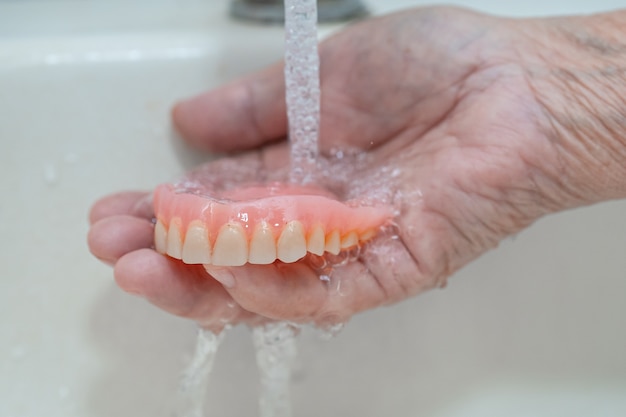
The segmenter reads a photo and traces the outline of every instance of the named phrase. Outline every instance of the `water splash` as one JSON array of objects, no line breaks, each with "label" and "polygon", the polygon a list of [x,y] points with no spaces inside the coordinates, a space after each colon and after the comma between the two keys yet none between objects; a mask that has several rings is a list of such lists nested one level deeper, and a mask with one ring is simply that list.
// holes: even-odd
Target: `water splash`
[{"label": "water splash", "polygon": [[253,328],[253,340],[256,351],[256,358],[260,376],[261,388],[259,403],[260,417],[291,417],[292,413],[290,394],[290,383],[293,366],[297,351],[296,346],[296,337],[298,330],[294,325],[284,322],[276,322]]},{"label": "water splash", "polygon": [[291,145],[291,181],[298,183],[309,183],[314,181],[318,151],[318,141],[320,121],[320,89],[318,41],[317,32],[317,0],[285,0],[285,74],[287,113],[289,122],[289,138]]},{"label": "water splash", "polygon": [[316,327],[316,329],[320,338],[325,341],[329,341],[338,335],[344,328],[346,324],[345,322],[340,322],[338,323],[331,324],[324,326],[320,326]]},{"label": "water splash", "polygon": [[209,380],[218,348],[221,343],[225,330],[218,334],[199,327],[194,355],[190,363],[184,372],[180,383],[176,409],[174,416],[179,417],[202,417],[204,413],[206,393]]}]

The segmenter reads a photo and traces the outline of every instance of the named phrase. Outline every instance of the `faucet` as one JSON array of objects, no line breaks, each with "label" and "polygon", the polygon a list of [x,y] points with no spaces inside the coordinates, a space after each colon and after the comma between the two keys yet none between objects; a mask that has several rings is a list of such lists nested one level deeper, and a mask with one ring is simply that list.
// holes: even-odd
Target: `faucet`
[{"label": "faucet", "polygon": [[[284,20],[284,0],[232,0],[231,5],[230,12],[233,17],[243,20],[266,23],[282,23]],[[320,23],[337,22],[344,21],[365,16],[369,13],[361,0],[318,0],[318,20]]]}]

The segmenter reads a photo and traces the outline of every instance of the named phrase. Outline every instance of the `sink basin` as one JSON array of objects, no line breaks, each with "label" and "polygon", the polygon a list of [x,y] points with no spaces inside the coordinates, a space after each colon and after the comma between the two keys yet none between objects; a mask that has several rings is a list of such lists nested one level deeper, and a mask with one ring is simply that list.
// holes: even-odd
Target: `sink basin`
[{"label": "sink basin", "polygon": [[[93,259],[86,249],[87,213],[92,202],[104,194],[123,189],[149,189],[214,156],[193,152],[182,145],[170,126],[169,109],[177,99],[223,83],[282,57],[283,29],[229,21],[226,0],[87,1],[0,1],[0,190],[0,233],[5,236],[0,253],[0,353],[0,417],[53,417],[168,416],[180,372],[191,354],[196,328],[116,289],[110,269]],[[445,291],[432,292],[400,304],[356,316],[337,339],[325,343],[312,331],[303,332],[293,389],[295,415],[464,417],[481,416],[626,416],[626,290],[624,245],[626,201],[605,204],[548,217],[460,272]],[[256,415],[257,379],[250,333],[239,327],[226,336],[208,393],[208,415],[231,416]],[[518,16],[589,12],[621,6],[622,1],[533,2],[511,5],[493,1],[464,1],[457,4]],[[423,1],[371,1],[371,10],[380,13]]]}]

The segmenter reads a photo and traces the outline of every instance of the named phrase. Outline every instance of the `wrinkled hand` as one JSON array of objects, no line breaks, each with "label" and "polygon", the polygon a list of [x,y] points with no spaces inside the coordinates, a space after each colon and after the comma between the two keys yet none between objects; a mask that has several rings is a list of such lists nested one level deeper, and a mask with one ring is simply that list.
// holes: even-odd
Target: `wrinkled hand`
[{"label": "wrinkled hand", "polygon": [[[551,123],[528,77],[525,58],[538,46],[528,34],[535,23],[524,24],[446,7],[409,11],[357,23],[321,44],[322,114],[320,148],[323,154],[332,155],[341,149],[368,153],[368,165],[347,172],[342,185],[347,189],[367,186],[384,188],[399,211],[396,221],[398,237],[384,234],[361,252],[358,260],[334,269],[331,283],[320,281],[318,272],[306,262],[211,269],[212,280],[201,266],[185,264],[156,253],[152,248],[152,213],[144,193],[119,193],[96,202],[91,213],[90,249],[98,258],[115,265],[115,277],[122,289],[142,296],[171,313],[191,318],[206,326],[218,328],[224,321],[255,323],[265,318],[305,322],[330,323],[345,320],[357,312],[404,299],[433,287],[442,286],[453,272],[547,213],[586,203],[568,184],[562,161],[563,144],[557,144],[550,135]],[[277,65],[229,85],[178,104],[173,111],[174,123],[191,144],[199,148],[228,152],[250,150],[242,162],[267,173],[287,164],[285,141],[287,126],[282,65]],[[385,167],[394,167],[394,174],[380,179]],[[217,172],[228,163],[218,160],[213,168]]]}]

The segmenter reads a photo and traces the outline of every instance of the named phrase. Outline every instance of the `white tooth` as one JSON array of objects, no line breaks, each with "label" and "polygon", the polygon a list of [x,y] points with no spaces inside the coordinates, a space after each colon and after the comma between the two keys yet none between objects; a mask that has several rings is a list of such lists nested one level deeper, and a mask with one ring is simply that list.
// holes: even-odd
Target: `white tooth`
[{"label": "white tooth", "polygon": [[358,243],[358,237],[357,233],[355,231],[351,232],[342,238],[341,241],[340,245],[341,249],[345,249],[350,248],[357,245]]},{"label": "white tooth", "polygon": [[307,251],[320,256],[324,254],[325,248],[325,236],[323,228],[318,223],[312,230],[309,236],[307,246]]},{"label": "white tooth", "polygon": [[215,241],[215,245],[213,249],[212,264],[218,266],[240,266],[246,264],[248,257],[248,245],[246,235],[242,225],[238,223],[232,222],[222,226]]},{"label": "white tooth", "polygon": [[277,242],[277,258],[286,263],[294,262],[304,257],[307,251],[306,246],[306,240],[304,236],[304,226],[298,221],[290,221],[284,228]]},{"label": "white tooth", "polygon": [[172,257],[179,259],[181,259],[182,255],[182,249],[181,226],[182,222],[180,218],[175,218],[170,221],[169,228],[167,236],[167,254]]},{"label": "white tooth", "polygon": [[190,224],[187,230],[182,250],[182,259],[184,263],[191,264],[209,264],[211,261],[210,252],[210,248],[207,230],[202,221],[194,220]]},{"label": "white tooth", "polygon": [[376,234],[376,230],[374,229],[370,229],[361,234],[360,238],[358,239],[362,242],[369,240],[375,236]]},{"label": "white tooth", "polygon": [[335,230],[330,234],[326,237],[325,246],[325,251],[326,251],[334,255],[337,255],[340,251],[340,238],[339,231]]},{"label": "white tooth", "polygon": [[262,222],[256,226],[254,233],[250,242],[250,247],[248,261],[252,264],[271,264],[276,260],[277,254],[276,243],[273,232],[267,222]]},{"label": "white tooth", "polygon": [[154,238],[155,248],[157,252],[164,254],[167,252],[167,231],[163,223],[159,219],[155,226],[154,234]]}]

